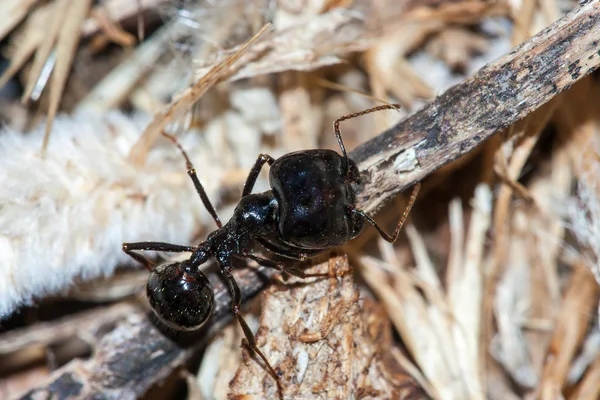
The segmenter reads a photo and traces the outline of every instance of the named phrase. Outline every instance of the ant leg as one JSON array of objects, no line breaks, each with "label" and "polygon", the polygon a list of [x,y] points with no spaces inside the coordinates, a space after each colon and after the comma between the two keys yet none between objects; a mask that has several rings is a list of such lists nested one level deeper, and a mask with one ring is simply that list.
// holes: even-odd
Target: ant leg
[{"label": "ant leg", "polygon": [[248,176],[243,189],[242,198],[251,193],[257,178],[261,170],[265,163],[272,165],[275,160],[274,158],[266,154],[260,154],[257,159]]},{"label": "ant leg", "polygon": [[184,246],[161,242],[138,242],[134,243],[123,243],[122,246],[123,251],[132,258],[143,265],[148,271],[152,272],[152,263],[147,258],[140,254],[133,251],[141,251],[147,250],[154,251],[181,252],[193,252],[196,248],[189,246]]},{"label": "ant leg", "polygon": [[177,140],[174,136],[163,131],[160,133],[164,136],[177,146],[186,161],[187,172],[193,182],[194,186],[204,205],[212,217],[218,227],[218,228],[222,228],[222,224],[204,189],[197,176],[196,171],[191,162],[187,154],[183,149]]},{"label": "ant leg", "polygon": [[256,237],[255,240],[259,243],[266,249],[270,252],[278,256],[298,261],[304,261],[308,258],[308,254],[304,253],[298,255],[298,254],[286,251],[275,246],[268,241],[260,237]]},{"label": "ant leg", "polygon": [[358,215],[363,218],[366,222],[370,223],[379,233],[382,238],[388,242],[393,243],[397,238],[401,229],[407,218],[415,201],[421,186],[418,182],[414,187],[412,192],[407,206],[401,217],[401,218],[392,235],[387,234],[373,219],[362,211],[353,209],[352,212]]},{"label": "ant leg", "polygon": [[268,371],[276,381],[278,393],[283,400],[283,391],[279,377],[265,356],[257,347],[254,335],[242,316],[240,311],[241,305],[241,293],[236,281],[230,272],[230,268],[221,265],[221,273],[225,276],[232,298],[232,311],[241,327],[248,342],[248,347],[264,361]]},{"label": "ant leg", "polygon": [[328,277],[331,275],[328,273],[306,273],[299,269],[287,266],[280,262],[276,262],[271,260],[259,257],[253,254],[248,253],[243,255],[245,257],[255,261],[260,265],[270,268],[272,268],[303,279],[313,277]]},{"label": "ant leg", "polygon": [[358,112],[342,116],[335,120],[333,124],[334,130],[335,135],[341,150],[343,156],[345,161],[345,168],[348,174],[348,158],[345,147],[342,140],[340,128],[340,122],[350,119],[368,114],[377,111],[388,109],[393,109],[398,110],[401,106],[398,104],[386,104],[382,105]]}]

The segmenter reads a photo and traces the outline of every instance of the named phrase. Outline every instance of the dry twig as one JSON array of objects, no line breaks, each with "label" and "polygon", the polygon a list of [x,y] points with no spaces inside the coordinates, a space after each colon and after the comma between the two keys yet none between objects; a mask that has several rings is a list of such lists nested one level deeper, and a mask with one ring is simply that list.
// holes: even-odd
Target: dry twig
[{"label": "dry twig", "polygon": [[373,213],[395,195],[439,168],[467,153],[496,133],[534,111],[579,80],[600,66],[600,1],[587,1],[555,23],[496,61],[483,67],[475,76],[451,88],[427,106],[382,134],[358,147],[350,155],[358,164],[368,181],[359,199],[359,207]]},{"label": "dry twig", "polygon": [[[200,330],[191,334],[165,331],[161,333],[143,312],[132,313],[127,320],[101,339],[94,349],[94,355],[87,361],[76,360],[72,361],[52,374],[49,384],[31,390],[20,398],[24,399],[50,398],[53,393],[61,393],[63,400],[93,398],[99,393],[111,399],[134,399],[142,395],[155,382],[165,377],[175,368],[181,365],[194,349],[203,345],[231,319],[230,306],[231,299],[228,289],[215,275],[211,275],[211,283],[215,291],[215,306],[211,320]],[[261,267],[254,269],[244,269],[233,273],[242,290],[244,302],[253,297],[263,289],[275,271]]]}]

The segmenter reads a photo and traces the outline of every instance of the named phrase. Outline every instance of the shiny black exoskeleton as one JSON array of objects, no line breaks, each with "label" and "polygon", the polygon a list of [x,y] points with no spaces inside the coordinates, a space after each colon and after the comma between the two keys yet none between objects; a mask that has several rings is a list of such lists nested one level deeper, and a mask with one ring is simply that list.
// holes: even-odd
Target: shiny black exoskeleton
[{"label": "shiny black exoskeleton", "polygon": [[[204,242],[195,247],[156,242],[123,243],[123,251],[146,266],[151,272],[147,286],[147,293],[151,306],[157,315],[166,325],[178,329],[191,330],[199,328],[210,316],[214,300],[211,285],[199,267],[213,256],[232,293],[232,310],[244,331],[251,349],[262,358],[281,389],[277,375],[265,357],[255,345],[254,336],[240,314],[240,290],[231,273],[234,258],[255,260],[260,265],[277,269],[298,277],[323,276],[318,274],[306,274],[302,270],[255,255],[252,250],[257,242],[273,254],[297,260],[303,260],[327,249],[342,245],[355,237],[362,231],[365,221],[373,225],[386,241],[395,241],[416,196],[419,185],[415,187],[410,202],[393,234],[388,236],[366,213],[356,209],[356,191],[360,181],[360,174],[356,164],[348,158],[342,141],[339,125],[340,121],[383,109],[397,108],[393,105],[386,105],[342,117],[334,122],[334,130],[343,155],[331,150],[307,150],[290,153],[276,159],[262,153],[251,170],[244,186],[241,199],[229,221],[223,226],[204,190],[188,157],[174,137],[162,133],[178,146],[186,160],[189,174],[203,203],[219,228],[210,234]],[[147,259],[135,250],[191,252],[191,257],[186,261],[163,265],[153,269]],[[250,194],[265,162],[270,165],[269,179],[272,190],[257,194]]]}]

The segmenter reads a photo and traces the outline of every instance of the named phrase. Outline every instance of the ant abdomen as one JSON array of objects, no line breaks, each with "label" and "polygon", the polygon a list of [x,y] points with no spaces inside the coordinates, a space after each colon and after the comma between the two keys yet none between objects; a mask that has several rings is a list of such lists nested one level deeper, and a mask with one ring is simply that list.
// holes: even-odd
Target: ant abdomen
[{"label": "ant abdomen", "polygon": [[151,306],[157,316],[165,325],[178,330],[195,330],[204,324],[211,314],[214,303],[214,295],[212,287],[206,276],[195,267],[191,267],[187,262],[160,265],[152,271],[147,282],[147,295]]}]

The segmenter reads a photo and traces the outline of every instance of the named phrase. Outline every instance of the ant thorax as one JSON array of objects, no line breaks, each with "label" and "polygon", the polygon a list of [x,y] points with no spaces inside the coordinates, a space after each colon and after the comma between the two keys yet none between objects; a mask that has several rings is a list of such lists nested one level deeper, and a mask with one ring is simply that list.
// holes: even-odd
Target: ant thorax
[{"label": "ant thorax", "polygon": [[250,236],[266,234],[273,231],[276,226],[276,219],[278,211],[278,204],[271,190],[263,193],[247,195],[242,198],[236,207],[231,218],[224,227],[233,236],[249,235]]}]

